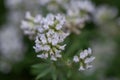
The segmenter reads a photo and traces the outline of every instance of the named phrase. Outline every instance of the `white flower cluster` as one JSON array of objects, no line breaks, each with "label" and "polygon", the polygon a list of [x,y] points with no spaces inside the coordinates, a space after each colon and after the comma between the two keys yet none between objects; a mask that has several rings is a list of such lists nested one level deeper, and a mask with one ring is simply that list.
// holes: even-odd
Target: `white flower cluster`
[{"label": "white flower cluster", "polygon": [[91,18],[89,14],[90,12],[90,14],[94,12],[95,8],[94,4],[90,1],[92,0],[37,0],[37,2],[41,5],[40,6],[44,8],[41,8],[41,12],[42,10],[43,9],[44,9],[48,11],[48,12],[57,13],[64,13],[66,15],[67,23],[65,27],[70,31],[76,34],[80,34],[80,28],[81,30],[84,26],[85,22],[90,20]]},{"label": "white flower cluster", "polygon": [[92,67],[91,62],[94,62],[92,61],[96,58],[92,56],[92,50],[89,48],[87,49],[82,52],[81,52],[79,56],[74,56],[73,61],[76,63],[80,63],[80,66],[79,71],[91,68]]},{"label": "white flower cluster", "polygon": [[66,5],[66,9],[67,13],[68,16],[73,18],[75,23],[78,23],[82,21],[86,21],[89,20],[90,17],[89,17],[88,13],[92,13],[95,9],[93,4],[92,4],[90,0],[79,0],[73,1],[75,0],[69,0],[71,1],[67,4],[69,5]]},{"label": "white flower cluster", "polygon": [[44,59],[49,58],[52,60],[56,61],[58,57],[59,59],[61,56],[62,55],[60,53],[63,49],[64,51],[65,45],[61,45],[61,44],[64,40],[69,34],[70,33],[65,33],[63,30],[63,26],[65,22],[65,17],[61,16],[63,15],[58,14],[58,15],[49,14],[44,18],[43,18],[38,22],[40,23],[37,28],[37,34],[35,42],[35,44],[34,48],[36,52],[42,52],[42,54],[37,55],[37,57],[44,58]]},{"label": "white flower cluster", "polygon": [[112,22],[108,22],[115,19],[116,19],[118,14],[118,10],[114,7],[111,7],[106,5],[102,5],[102,6],[97,7],[96,11],[92,14],[94,18],[95,23],[98,25],[106,24],[107,22],[107,24]]},{"label": "white flower cluster", "polygon": [[48,11],[56,12],[60,11],[60,8],[65,8],[65,6],[69,0],[37,0],[37,1],[40,5],[41,6],[45,6]]},{"label": "white flower cluster", "polygon": [[0,72],[7,73],[9,73],[11,71],[12,65],[13,64],[18,62],[22,60],[23,60],[24,56],[25,49],[25,45],[23,45],[22,38],[22,36],[20,32],[19,34],[19,29],[16,27],[12,25],[8,24],[7,24],[3,26],[2,27],[4,28],[1,28],[0,33]]},{"label": "white flower cluster", "polygon": [[5,27],[3,28],[0,30],[0,51],[1,55],[0,53],[0,58],[7,59],[12,62],[16,62],[21,60],[23,58],[24,54],[23,55],[24,49],[24,47],[22,42],[22,38],[17,28],[12,26],[13,25],[8,25],[10,26],[8,27],[5,26],[9,26],[7,25],[6,25],[2,27]]},{"label": "white flower cluster", "polygon": [[26,12],[25,19],[27,20],[22,20],[21,24],[22,22],[21,28],[24,32],[24,34],[29,35],[30,40],[31,39],[35,39],[35,35],[37,34],[37,27],[39,27],[40,23],[41,18],[42,20],[42,16],[41,15],[37,15],[34,17],[32,16],[30,12]]},{"label": "white flower cluster", "polygon": [[80,23],[82,21],[86,21],[90,19],[89,15],[87,14],[89,13],[93,13],[95,9],[95,7],[93,3],[92,4],[91,0],[38,0],[38,4],[39,2],[41,6],[45,6],[46,7],[48,11],[57,12],[55,11],[59,12],[61,7],[62,8],[65,10],[67,16],[70,17],[70,20],[75,23]]},{"label": "white flower cluster", "polygon": [[40,4],[41,5],[46,6],[44,5],[48,4],[52,2],[55,2],[59,4],[61,4],[66,1],[69,1],[67,0],[37,0]]},{"label": "white flower cluster", "polygon": [[[80,34],[80,29],[82,29],[84,27],[85,23],[86,22],[90,20],[91,20],[90,14],[94,12],[95,8],[93,3],[89,0],[70,0],[69,3],[68,2],[65,6],[66,15],[67,17],[67,22],[66,26],[68,29],[69,30],[74,33],[76,34]],[[72,27],[71,25],[72,23]]]},{"label": "white flower cluster", "polygon": [[[33,47],[38,54],[37,57],[44,59],[49,59],[55,61],[59,58],[61,58],[62,57],[61,52],[65,48],[66,44],[62,44],[62,43],[64,40],[69,34],[68,32],[63,32],[66,31],[70,31],[70,28],[71,28],[71,31],[78,33],[80,32],[79,28],[77,27],[84,27],[85,22],[89,20],[90,20],[89,12],[90,13],[94,12],[94,6],[91,2],[90,0],[75,0],[77,1],[71,0],[37,0],[38,3],[39,1],[41,7],[41,12],[43,7],[45,6],[47,8],[48,12],[51,11],[54,13],[55,12],[59,13],[58,12],[62,13],[63,12],[59,9],[63,8],[64,11],[65,9],[65,13],[64,13],[67,19],[66,21],[65,17],[59,14],[57,15],[49,14],[48,13],[46,17],[44,17],[40,15],[33,16],[29,13],[31,12],[27,12],[25,16],[25,20],[22,21],[22,23],[21,27],[26,35],[27,35],[31,38],[35,40],[35,46]],[[92,67],[91,62],[96,58],[91,56],[91,49],[89,48],[88,50],[84,50],[84,51],[80,53],[80,57],[76,56],[75,55],[73,61],[77,63],[79,62],[80,63],[80,67],[79,70],[84,70]],[[69,30],[65,30],[69,27],[66,26],[68,26],[70,27]],[[43,12],[44,14],[44,11]]]}]

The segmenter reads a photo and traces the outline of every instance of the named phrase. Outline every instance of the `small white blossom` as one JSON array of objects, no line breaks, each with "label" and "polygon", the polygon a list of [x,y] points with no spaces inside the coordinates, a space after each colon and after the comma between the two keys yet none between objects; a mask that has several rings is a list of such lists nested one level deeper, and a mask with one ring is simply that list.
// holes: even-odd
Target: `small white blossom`
[{"label": "small white blossom", "polygon": [[73,59],[73,61],[78,63],[79,61],[80,64],[79,71],[82,71],[93,67],[92,66],[91,64],[95,58],[95,57],[92,56],[92,52],[91,48],[89,48],[81,52],[79,56],[77,56],[75,55]]},{"label": "small white blossom", "polygon": [[93,67],[93,65],[91,65],[87,64],[86,68],[89,69]]},{"label": "small white blossom", "polygon": [[80,53],[80,58],[83,59],[86,57],[87,57],[88,53],[85,51]]},{"label": "small white blossom", "polygon": [[33,18],[30,12],[28,11],[27,10],[25,18],[28,19],[32,20]]},{"label": "small white blossom", "polygon": [[84,71],[86,69],[82,66],[80,66],[79,71]]},{"label": "small white blossom", "polygon": [[45,59],[48,58],[48,54],[41,54],[37,55],[37,57]]},{"label": "small white blossom", "polygon": [[39,14],[35,16],[34,21],[35,23],[39,23],[42,19],[42,16]]},{"label": "small white blossom", "polygon": [[56,61],[57,61],[56,57],[52,55],[51,58],[51,60]]},{"label": "small white blossom", "polygon": [[92,51],[91,47],[90,49],[89,47],[87,51],[90,56],[92,52]]},{"label": "small white blossom", "polygon": [[78,56],[74,56],[73,61],[75,62],[79,62],[79,57]]},{"label": "small white blossom", "polygon": [[57,56],[55,57],[61,58],[63,56],[59,53],[62,51],[59,52],[55,54]]},{"label": "small white blossom", "polygon": [[88,64],[92,62],[95,58],[96,57],[89,57],[91,58],[86,58],[85,61],[86,64]]}]

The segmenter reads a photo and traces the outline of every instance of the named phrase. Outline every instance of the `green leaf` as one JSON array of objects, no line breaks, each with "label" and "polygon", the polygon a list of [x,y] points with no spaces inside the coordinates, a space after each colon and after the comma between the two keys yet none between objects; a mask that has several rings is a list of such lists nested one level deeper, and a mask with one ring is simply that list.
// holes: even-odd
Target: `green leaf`
[{"label": "green leaf", "polygon": [[56,74],[52,74],[52,78],[53,80],[57,80],[57,75]]},{"label": "green leaf", "polygon": [[70,69],[67,74],[67,76],[68,78],[72,76],[72,73]]},{"label": "green leaf", "polygon": [[47,69],[48,69],[49,65],[50,64],[43,63],[39,63],[41,64],[36,64],[32,66],[32,71],[31,69],[32,74],[36,74],[36,75],[41,73]]},{"label": "green leaf", "polygon": [[57,80],[57,70],[56,69],[52,67],[52,70],[51,75],[53,80]]},{"label": "green leaf", "polygon": [[43,77],[47,75],[51,70],[51,68],[49,68],[45,70],[36,77],[36,80],[38,80]]},{"label": "green leaf", "polygon": [[49,65],[50,64],[44,63],[38,63],[40,64],[36,64],[31,67],[33,68],[43,68]]}]

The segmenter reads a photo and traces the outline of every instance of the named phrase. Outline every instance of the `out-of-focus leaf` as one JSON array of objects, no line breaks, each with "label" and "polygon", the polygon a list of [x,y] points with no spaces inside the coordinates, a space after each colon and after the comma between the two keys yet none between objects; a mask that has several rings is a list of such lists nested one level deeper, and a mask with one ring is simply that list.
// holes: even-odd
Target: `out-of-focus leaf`
[{"label": "out-of-focus leaf", "polygon": [[32,73],[34,74],[38,74],[43,73],[41,72],[47,69],[48,69],[49,65],[50,64],[43,63],[39,63],[41,64],[36,64],[32,66],[33,70],[32,68]]},{"label": "out-of-focus leaf", "polygon": [[36,78],[36,80],[38,80],[43,77],[47,75],[51,70],[51,68],[49,68],[47,69],[43,71],[41,71],[43,72],[39,74]]},{"label": "out-of-focus leaf", "polygon": [[67,74],[67,76],[68,78],[72,76],[72,73],[70,69]]},{"label": "out-of-focus leaf", "polygon": [[55,80],[57,80],[57,75],[53,73],[52,75],[52,79]]},{"label": "out-of-focus leaf", "polygon": [[57,80],[57,71],[53,66],[52,69],[51,75],[53,80]]},{"label": "out-of-focus leaf", "polygon": [[38,63],[40,64],[36,64],[31,67],[33,68],[42,68],[48,66],[50,64],[44,63]]}]

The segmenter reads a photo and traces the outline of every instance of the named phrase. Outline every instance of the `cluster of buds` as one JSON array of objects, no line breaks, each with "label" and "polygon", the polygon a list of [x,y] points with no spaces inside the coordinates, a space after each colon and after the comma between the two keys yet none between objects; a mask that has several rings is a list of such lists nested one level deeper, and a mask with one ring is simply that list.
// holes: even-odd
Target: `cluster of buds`
[{"label": "cluster of buds", "polygon": [[44,7],[44,5],[46,9],[51,12],[51,11],[57,13],[55,12],[59,12],[61,7],[62,8],[64,9],[66,5],[69,1],[70,0],[38,0],[37,2],[39,3],[41,7]]},{"label": "cluster of buds", "polygon": [[[38,4],[39,2],[41,7],[42,6],[46,8],[47,8],[48,12],[51,12],[56,13],[56,12],[65,13],[63,11],[64,11],[65,11],[66,18],[67,20],[67,22],[65,26],[67,29],[73,33],[78,34],[80,34],[81,29],[83,29],[86,21],[89,21],[91,17],[90,16],[89,14],[93,13],[95,9],[95,7],[93,3],[92,4],[91,0],[75,0],[77,1],[71,0],[38,0]],[[63,10],[62,12],[61,10],[61,9]]]},{"label": "cluster of buds", "polygon": [[26,15],[26,20],[24,20],[23,19],[21,28],[23,29],[24,33],[25,34],[29,36],[31,38],[35,40],[35,46],[33,47],[37,53],[41,53],[43,54],[38,54],[37,57],[45,59],[50,58],[52,60],[56,61],[58,57],[59,59],[62,55],[60,54],[63,49],[64,51],[64,49],[66,45],[66,44],[63,45],[62,43],[64,40],[69,34],[69,32],[64,32],[64,27],[63,27],[65,23],[66,20],[64,16],[59,14],[57,15],[49,14],[45,17],[43,17],[40,15],[36,15],[35,17],[31,16],[30,12],[27,12]]},{"label": "cluster of buds", "polygon": [[74,56],[73,61],[76,63],[80,63],[79,71],[85,70],[91,68],[93,66],[91,64],[95,58],[95,57],[92,56],[92,50],[89,48],[85,50],[80,53],[79,56]]},{"label": "cluster of buds", "polygon": [[[49,59],[55,61],[57,61],[57,59],[62,57],[61,51],[62,52],[65,48],[66,44],[61,44],[65,41],[64,40],[70,33],[66,31],[68,31],[73,32],[77,34],[81,33],[80,32],[79,28],[83,28],[86,21],[90,20],[89,13],[92,13],[94,10],[94,5],[88,0],[83,1],[79,0],[77,1],[69,0],[71,1],[66,0],[65,2],[69,2],[64,4],[67,4],[63,6],[66,12],[66,20],[64,16],[59,14],[55,15],[49,13],[46,17],[44,17],[40,15],[39,14],[35,16],[36,17],[31,16],[30,12],[27,12],[25,16],[25,20],[22,21],[22,25],[21,27],[26,35],[27,35],[31,38],[35,40],[35,46],[32,47],[34,48],[36,53],[38,53],[37,57],[41,58],[42,59]],[[79,70],[84,70],[92,67],[91,63],[95,58],[96,57],[92,57],[92,52],[90,48],[87,49],[80,53],[79,57],[75,55],[73,59],[74,62],[76,63],[80,63],[80,67]],[[48,0],[40,4],[43,6],[46,4],[52,3],[52,1],[50,0]],[[63,0],[62,1],[58,0],[54,1],[59,4],[63,2]],[[64,30],[67,29],[69,30]]]},{"label": "cluster of buds", "polygon": [[73,1],[75,0],[70,0],[70,2],[66,5],[65,9],[66,9],[67,22],[68,22],[66,26],[70,31],[76,34],[80,34],[80,29],[82,29],[84,27],[85,23],[85,22],[90,20],[90,15],[89,14],[93,13],[95,9],[94,5],[88,0],[81,0]]},{"label": "cluster of buds", "polygon": [[[36,15],[35,17],[31,16],[31,15],[28,11],[26,14],[26,20],[27,18],[26,22],[25,20],[22,21],[22,25],[21,27],[23,30],[25,34],[29,35],[29,37],[33,38],[35,41],[35,46],[33,47],[37,53],[40,53],[36,56],[43,59],[49,59],[55,61],[57,61],[57,59],[62,57],[61,53],[65,48],[66,44],[62,44],[62,43],[64,40],[69,34],[69,32],[64,32],[64,28],[66,24],[66,20],[64,16],[59,14],[55,15],[51,14],[49,14],[45,17],[43,17],[40,15]],[[95,58],[96,57],[91,57],[92,53],[91,55],[92,52],[90,48],[87,49],[89,50],[83,50],[85,51],[81,52],[79,58],[78,56],[74,56],[73,61],[77,63],[79,62],[80,63],[80,67],[79,70],[84,70],[92,67],[91,63]]]},{"label": "cluster of buds", "polygon": [[65,17],[59,14],[58,15],[48,14],[44,19],[44,17],[36,21],[40,23],[36,25],[36,24],[33,25],[38,27],[36,27],[37,33],[35,41],[35,46],[33,47],[37,53],[39,53],[37,52],[42,53],[37,55],[37,57],[45,59],[49,58],[54,61],[58,60],[56,59],[62,57],[62,55],[60,54],[63,49],[64,51],[65,45],[66,47],[65,43],[63,46],[62,43],[64,40],[69,34],[67,31],[66,34],[63,30],[63,24],[64,26],[66,19],[65,21]]},{"label": "cluster of buds", "polygon": [[25,20],[22,20],[21,24],[21,28],[24,32],[24,34],[29,36],[30,39],[35,39],[37,32],[37,27],[41,26],[40,25],[40,21],[42,20],[42,16],[40,15],[39,14],[34,17],[32,16],[30,12],[26,12],[25,16]]}]

